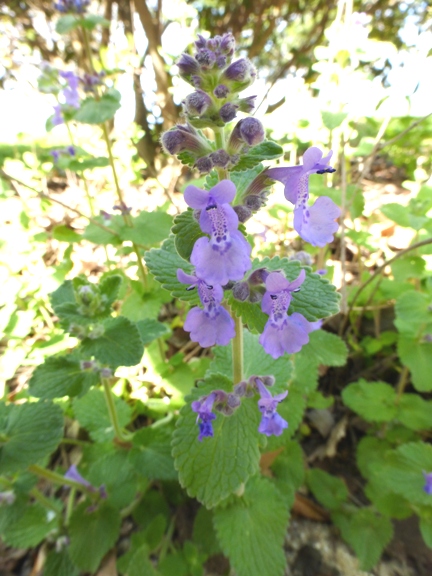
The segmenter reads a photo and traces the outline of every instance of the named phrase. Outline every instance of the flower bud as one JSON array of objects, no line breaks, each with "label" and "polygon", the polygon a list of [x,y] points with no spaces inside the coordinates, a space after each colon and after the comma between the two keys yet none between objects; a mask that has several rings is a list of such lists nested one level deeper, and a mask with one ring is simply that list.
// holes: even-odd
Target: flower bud
[{"label": "flower bud", "polygon": [[179,124],[162,135],[161,140],[164,149],[169,153],[173,155],[177,154],[185,150],[189,151],[198,156],[205,155],[211,150],[205,140],[200,135],[190,124]]},{"label": "flower bud", "polygon": [[227,59],[226,56],[217,56],[216,60],[216,64],[217,68],[221,69],[225,67],[227,63]]},{"label": "flower bud", "polygon": [[269,274],[269,271],[265,268],[260,268],[254,271],[249,275],[248,282],[251,285],[257,285],[264,284]]},{"label": "flower bud", "polygon": [[195,116],[200,116],[204,114],[207,109],[211,106],[212,102],[211,98],[204,91],[200,90],[196,90],[187,96],[184,102],[186,113]]},{"label": "flower bud", "polygon": [[225,150],[221,149],[210,154],[210,158],[214,166],[218,167],[225,168],[230,164],[230,160],[231,160],[230,156]]},{"label": "flower bud", "polygon": [[234,53],[235,47],[235,43],[236,45],[235,39],[232,33],[229,32],[224,34],[223,35],[220,42],[220,50],[221,52],[230,56]]},{"label": "flower bud", "polygon": [[177,63],[179,70],[179,74],[184,80],[190,81],[191,76],[199,74],[200,70],[200,66],[196,59],[189,55],[185,53],[183,53]]},{"label": "flower bud", "polygon": [[249,301],[249,302],[254,303],[258,303],[262,301],[265,290],[265,288],[263,287],[259,287],[257,288],[252,288],[250,292]]},{"label": "flower bud", "polygon": [[111,369],[106,367],[100,370],[100,376],[103,378],[111,378],[113,374]]},{"label": "flower bud", "polygon": [[213,92],[214,96],[219,99],[226,98],[229,93],[229,89],[226,85],[222,84],[221,84],[217,86],[216,87]]},{"label": "flower bud", "polygon": [[216,56],[210,49],[203,48],[197,52],[196,57],[196,61],[199,63],[201,70],[207,70],[212,69],[216,61]]},{"label": "flower bud", "polygon": [[244,89],[248,86],[252,84],[256,77],[256,70],[250,61],[244,58],[242,58],[229,65],[227,69],[223,72],[222,77],[233,83],[234,90],[238,92]]},{"label": "flower bud", "polygon": [[252,210],[246,206],[242,205],[234,205],[233,208],[237,215],[240,222],[244,223],[251,218],[252,214]]},{"label": "flower bud", "polygon": [[239,107],[232,103],[228,102],[222,106],[219,112],[219,115],[222,120],[227,123],[234,119],[236,117],[237,111]]},{"label": "flower bud", "polygon": [[298,261],[302,264],[308,266],[312,266],[313,262],[313,259],[311,255],[304,251],[299,251],[289,257],[290,262],[291,261]]},{"label": "flower bud", "polygon": [[202,35],[198,34],[198,40],[194,43],[197,50],[199,50],[204,48],[207,46],[207,42],[205,38]]},{"label": "flower bud", "polygon": [[234,393],[229,393],[227,399],[227,403],[230,408],[234,409],[240,406],[241,402],[241,401],[238,395]]},{"label": "flower bud", "polygon": [[239,110],[246,113],[250,113],[254,110],[255,106],[255,103],[257,96],[249,96],[249,97],[238,99],[237,102],[239,106]]},{"label": "flower bud", "polygon": [[255,212],[259,210],[263,206],[263,202],[259,196],[255,195],[250,195],[245,198],[245,205],[253,211]]},{"label": "flower bud", "polygon": [[254,146],[260,143],[264,140],[265,136],[264,129],[262,123],[257,119],[253,117],[249,117],[244,119],[239,122],[239,130],[240,138],[250,146]]},{"label": "flower bud", "polygon": [[245,381],[241,381],[241,382],[235,385],[234,388],[234,395],[235,393],[238,397],[242,397],[245,396],[247,387],[247,382]]},{"label": "flower bud", "polygon": [[235,299],[241,301],[246,301],[248,298],[250,293],[250,289],[248,283],[246,282],[238,282],[233,286],[232,290],[232,294]]},{"label": "flower bud", "polygon": [[210,172],[213,168],[213,163],[211,157],[207,156],[200,158],[196,161],[196,162],[194,166],[198,169],[200,173],[206,173]]}]

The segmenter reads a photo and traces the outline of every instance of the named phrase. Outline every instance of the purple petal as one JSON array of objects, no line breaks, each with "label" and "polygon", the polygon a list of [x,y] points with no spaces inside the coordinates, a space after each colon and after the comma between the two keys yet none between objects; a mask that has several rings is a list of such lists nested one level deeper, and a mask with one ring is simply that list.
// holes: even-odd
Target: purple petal
[{"label": "purple petal", "polygon": [[96,491],[96,490],[89,481],[88,481],[81,476],[77,469],[76,465],[71,465],[67,472],[65,473],[64,477],[69,480],[71,480],[77,482],[86,487],[92,490]]},{"label": "purple petal", "polygon": [[295,166],[293,167],[289,167],[273,168],[266,170],[265,174],[270,178],[279,181],[284,184],[285,188],[284,193],[286,199],[293,204],[296,204],[298,194],[300,177],[303,175],[303,166]]},{"label": "purple petal", "polygon": [[211,421],[206,421],[208,422],[201,422],[199,425],[199,429],[200,433],[198,439],[200,442],[206,437],[213,437],[213,429]]},{"label": "purple petal", "polygon": [[280,436],[284,429],[288,428],[288,424],[279,414],[275,413],[269,418],[265,416],[262,417],[258,430],[259,432],[268,436]]},{"label": "purple petal", "polygon": [[290,283],[289,290],[293,291],[297,289],[301,286],[305,279],[306,275],[305,269],[301,269],[299,276],[294,280]]},{"label": "purple petal", "polygon": [[335,219],[339,217],[341,213],[340,209],[329,197],[321,196],[316,201],[312,207],[303,209],[302,207],[294,209],[294,228],[303,239],[314,246],[323,247],[327,244],[333,241],[333,236],[339,226]]},{"label": "purple petal", "polygon": [[184,284],[197,285],[198,283],[198,279],[195,275],[191,275],[186,273],[182,269],[178,269],[177,272],[177,277],[178,281]]},{"label": "purple petal", "polygon": [[[223,211],[224,216],[226,221],[228,231],[232,232],[233,231],[238,229],[238,224],[239,222],[237,214],[231,206],[230,204],[221,204],[223,205],[218,205],[218,209]],[[202,210],[199,223],[202,231],[208,234],[212,234],[213,229],[211,220],[209,215],[206,210]]]},{"label": "purple petal", "polygon": [[184,325],[184,329],[189,332],[191,340],[199,343],[203,348],[215,345],[227,345],[231,339],[235,336],[235,328],[234,322],[227,311],[221,305],[218,310],[218,314],[214,317],[209,317],[204,310],[197,307],[191,309],[188,314]]},{"label": "purple petal", "polygon": [[234,199],[236,194],[236,189],[235,185],[232,181],[228,180],[222,180],[215,186],[210,190],[210,194],[213,199],[219,204],[231,203]]},{"label": "purple petal", "polygon": [[423,474],[425,481],[424,490],[427,494],[432,495],[432,473],[429,473],[423,472]]},{"label": "purple petal", "polygon": [[191,207],[195,209],[204,209],[207,207],[210,193],[195,186],[190,185],[185,189],[184,196],[185,200],[187,204]]},{"label": "purple petal", "polygon": [[270,355],[275,359],[281,357],[285,352],[281,342],[280,335],[280,330],[272,326],[268,320],[263,332],[259,338],[259,342],[263,347],[266,353]]},{"label": "purple petal", "polygon": [[323,156],[323,152],[317,147],[309,147],[305,152],[303,156],[303,166],[305,171],[308,171],[314,168],[315,164],[322,163],[324,162],[320,162]]},{"label": "purple petal", "polygon": [[288,290],[290,286],[290,283],[281,272],[271,272],[268,276],[265,282],[266,287],[267,291],[274,293],[279,292],[283,290]]}]

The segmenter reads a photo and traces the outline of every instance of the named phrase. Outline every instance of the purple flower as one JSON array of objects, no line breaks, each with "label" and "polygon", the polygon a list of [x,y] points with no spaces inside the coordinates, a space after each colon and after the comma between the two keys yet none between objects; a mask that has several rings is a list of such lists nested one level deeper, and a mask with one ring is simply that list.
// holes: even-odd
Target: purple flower
[{"label": "purple flower", "polygon": [[64,123],[64,119],[62,113],[61,107],[60,105],[56,105],[55,107],[54,105],[54,115],[52,118],[52,125],[55,126],[60,125]]},{"label": "purple flower", "polygon": [[54,3],[54,8],[62,13],[68,13],[83,14],[86,10],[89,4],[90,4],[90,0],[59,0]]},{"label": "purple flower", "polygon": [[235,327],[233,319],[221,304],[223,297],[223,290],[220,285],[208,286],[206,282],[193,275],[186,274],[182,269],[177,269],[177,277],[179,281],[192,287],[197,287],[199,296],[204,309],[197,307],[192,308],[188,313],[184,326],[184,329],[190,333],[191,340],[199,343],[203,348],[211,346],[215,344],[222,345],[227,345],[231,339],[235,336]]},{"label": "purple flower", "polygon": [[76,465],[72,464],[63,477],[66,479],[71,480],[80,484],[85,487],[92,492],[99,492],[100,497],[106,499],[107,495],[106,490],[104,485],[102,485],[98,488],[95,488],[91,483],[81,476],[77,469]]},{"label": "purple flower", "polygon": [[276,412],[277,406],[287,395],[289,391],[286,391],[273,397],[269,391],[260,379],[256,378],[255,382],[261,397],[258,403],[258,408],[262,414],[262,418],[258,430],[259,432],[268,436],[274,435],[279,437],[282,433],[288,426],[288,423]]},{"label": "purple flower", "polygon": [[429,473],[423,472],[423,474],[425,481],[424,490],[427,494],[432,495],[432,473]]},{"label": "purple flower", "polygon": [[322,196],[318,198],[312,207],[306,206],[309,195],[308,182],[310,174],[316,173],[321,174],[336,171],[327,165],[332,155],[332,151],[324,158],[321,150],[316,147],[311,147],[304,153],[302,166],[272,168],[265,170],[265,175],[281,182],[285,185],[285,196],[288,201],[295,205],[294,212],[294,228],[303,239],[314,246],[322,247],[333,240],[333,236],[339,227],[335,221],[341,214],[339,207],[328,197]]},{"label": "purple flower", "polygon": [[60,76],[66,80],[69,85],[63,89],[63,94],[65,98],[66,104],[72,107],[76,108],[80,108],[80,100],[78,90],[79,81],[79,77],[70,71],[60,72]]},{"label": "purple flower", "polygon": [[241,232],[238,231],[238,216],[229,203],[233,201],[236,191],[235,186],[230,180],[223,180],[209,191],[202,190],[194,186],[188,186],[185,191],[185,200],[190,207],[201,210],[199,223],[202,231],[210,235],[210,239],[206,237],[201,237],[196,241],[191,256],[191,263],[196,267],[196,276],[211,285],[216,284],[223,286],[231,280],[236,281],[241,280],[247,270],[251,268],[250,256],[251,252],[251,247]]},{"label": "purple flower", "polygon": [[166,151],[173,155],[174,155],[186,150],[191,152],[196,155],[200,156],[209,153],[211,149],[208,144],[200,134],[189,124],[179,124],[167,131],[162,135],[161,140],[162,144]]},{"label": "purple flower", "polygon": [[309,340],[309,333],[321,327],[321,321],[315,322],[309,322],[301,313],[295,313],[289,316],[287,314],[293,292],[299,289],[305,278],[305,271],[301,270],[300,274],[293,282],[289,282],[280,272],[271,272],[265,280],[266,290],[262,300],[262,309],[269,317],[259,341],[266,352],[276,359],[285,353],[292,354],[299,351]]},{"label": "purple flower", "polygon": [[197,413],[197,424],[200,419],[199,428],[200,434],[197,440],[202,441],[204,437],[213,437],[213,432],[212,421],[216,419],[216,415],[212,411],[214,402],[216,398],[216,393],[212,393],[196,401],[192,402],[191,407],[194,412]]}]

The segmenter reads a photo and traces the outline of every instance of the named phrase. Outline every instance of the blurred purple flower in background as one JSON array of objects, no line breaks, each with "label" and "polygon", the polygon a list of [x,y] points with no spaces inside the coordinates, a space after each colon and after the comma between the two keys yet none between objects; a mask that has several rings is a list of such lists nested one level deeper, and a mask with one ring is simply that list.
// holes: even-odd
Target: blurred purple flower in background
[{"label": "blurred purple flower in background", "polygon": [[60,76],[68,82],[68,86],[63,89],[63,94],[65,98],[66,104],[72,107],[76,108],[80,108],[80,99],[78,91],[79,77],[69,70],[64,72],[60,72]]},{"label": "blurred purple flower in background", "polygon": [[283,183],[285,187],[285,198],[294,205],[294,228],[304,240],[314,246],[322,247],[334,240],[333,236],[338,228],[338,224],[335,220],[340,216],[341,212],[339,208],[329,197],[323,196],[319,197],[311,207],[306,206],[309,196],[309,176],[314,173],[321,174],[335,172],[328,164],[332,155],[332,151],[324,158],[321,150],[316,147],[311,147],[304,153],[302,166],[271,168],[265,171],[266,176]]}]

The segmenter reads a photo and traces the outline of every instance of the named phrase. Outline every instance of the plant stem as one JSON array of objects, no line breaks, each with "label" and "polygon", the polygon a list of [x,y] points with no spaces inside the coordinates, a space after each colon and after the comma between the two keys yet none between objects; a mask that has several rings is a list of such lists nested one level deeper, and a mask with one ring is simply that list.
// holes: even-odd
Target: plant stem
[{"label": "plant stem", "polygon": [[35,500],[39,501],[42,505],[51,510],[55,511],[56,514],[60,513],[59,512],[58,508],[44,495],[36,488],[32,488],[29,492],[29,495],[33,497]]},{"label": "plant stem", "polygon": [[75,500],[75,495],[76,491],[75,488],[72,488],[69,495],[66,508],[65,523],[66,526],[68,526],[73,509]]},{"label": "plant stem", "polygon": [[233,381],[235,385],[243,380],[243,325],[242,321],[241,316],[234,315],[235,328],[236,334],[232,342],[233,375]]},{"label": "plant stem", "polygon": [[124,443],[129,442],[132,437],[132,434],[125,434],[122,429],[120,425],[118,417],[117,410],[115,406],[114,398],[108,378],[100,378],[103,385],[105,397],[110,419],[115,432],[115,435],[118,441]]},{"label": "plant stem", "polygon": [[398,404],[408,382],[409,374],[409,369],[405,366],[404,365],[397,385],[397,397],[396,404]]}]

